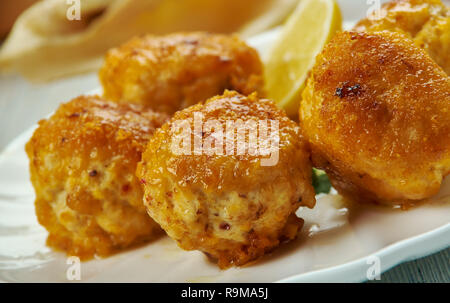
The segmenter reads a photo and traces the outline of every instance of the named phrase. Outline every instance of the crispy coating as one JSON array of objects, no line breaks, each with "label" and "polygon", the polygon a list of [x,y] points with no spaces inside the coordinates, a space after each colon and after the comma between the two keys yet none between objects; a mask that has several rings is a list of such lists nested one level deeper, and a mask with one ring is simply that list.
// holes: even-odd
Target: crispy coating
[{"label": "crispy coating", "polygon": [[263,89],[262,63],[257,52],[236,36],[231,36],[198,32],[191,33],[180,33],[163,36],[153,36],[149,35],[135,38],[118,48],[110,50],[106,56],[104,64],[99,73],[105,97],[117,102],[126,102],[145,104],[157,111],[162,111],[170,114],[201,101],[222,93],[226,89],[232,89],[244,94],[249,94],[256,91],[261,94]]},{"label": "crispy coating", "polygon": [[[295,238],[303,223],[294,213],[301,204],[312,208],[315,203],[314,190],[311,185],[311,168],[308,151],[299,132],[299,127],[269,100],[259,100],[255,93],[247,97],[234,92],[226,91],[224,95],[215,97],[204,103],[197,104],[175,114],[173,118],[155,133],[143,155],[142,161],[138,166],[137,173],[144,185],[144,202],[152,218],[175,240],[181,248],[188,250],[200,250],[217,260],[220,268],[226,268],[232,265],[240,266],[263,255],[285,241]],[[238,122],[240,118],[242,122],[274,120],[279,122],[279,132],[273,132],[268,138],[274,141],[279,133],[279,153],[278,162],[273,162],[274,166],[263,166],[261,160],[267,157],[262,154],[253,154],[249,151],[238,153],[236,146],[249,143],[250,132],[245,133],[245,141],[239,140],[237,135],[233,136],[234,128],[227,127],[227,123]],[[178,152],[173,148],[174,137],[178,134],[177,121],[182,121],[188,125],[188,129],[194,129],[195,114],[203,114],[204,128],[193,135],[203,139],[203,147],[208,146],[207,141],[221,142],[216,132],[221,129],[225,135],[224,142],[230,143],[210,154],[186,154]],[[207,121],[219,121],[215,129],[206,129]],[[195,152],[192,141],[191,151]]]},{"label": "crispy coating", "polygon": [[315,165],[326,170],[338,191],[348,197],[363,201],[400,204],[429,197],[438,192],[443,177],[450,172],[450,79],[444,72],[426,53],[400,34],[388,32],[380,32],[376,34],[345,32],[337,35],[318,57],[303,95],[300,111],[300,117],[302,132],[310,143]]},{"label": "crispy coating", "polygon": [[94,255],[105,256],[127,247],[145,242],[157,236],[162,230],[147,214],[144,206],[142,189],[135,175],[135,170],[144,148],[155,129],[163,124],[167,118],[165,114],[157,114],[138,105],[121,105],[103,100],[97,96],[81,96],[61,106],[50,118],[39,122],[39,126],[26,146],[26,151],[30,160],[31,180],[36,193],[35,207],[38,220],[49,232],[48,245],[86,260]]},{"label": "crispy coating", "polygon": [[353,30],[361,32],[375,32],[385,30],[399,32],[412,39],[420,47],[426,50],[433,60],[445,70],[448,75],[450,75],[450,8],[445,5],[439,0],[397,0],[383,4],[379,17],[377,19],[375,11],[370,18],[362,19]]}]

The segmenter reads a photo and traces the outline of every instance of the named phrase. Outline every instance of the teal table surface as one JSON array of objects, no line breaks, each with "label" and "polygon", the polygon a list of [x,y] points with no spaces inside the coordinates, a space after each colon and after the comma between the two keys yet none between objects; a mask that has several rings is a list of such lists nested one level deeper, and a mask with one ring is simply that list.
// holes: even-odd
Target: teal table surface
[{"label": "teal table surface", "polygon": [[450,283],[450,247],[442,251],[426,257],[412,261],[404,263],[393,268],[381,275],[381,280],[377,281],[372,281],[370,282],[385,283]]}]

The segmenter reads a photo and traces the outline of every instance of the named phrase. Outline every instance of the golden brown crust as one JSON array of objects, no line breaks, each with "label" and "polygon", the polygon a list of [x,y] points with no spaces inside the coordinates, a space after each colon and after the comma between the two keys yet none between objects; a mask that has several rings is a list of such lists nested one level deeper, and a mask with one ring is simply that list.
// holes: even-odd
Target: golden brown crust
[{"label": "golden brown crust", "polygon": [[167,119],[165,115],[146,110],[137,105],[121,105],[105,101],[97,96],[81,96],[61,106],[50,118],[39,122],[39,126],[25,147],[30,160],[31,179],[36,192],[36,211],[39,222],[49,231],[48,245],[84,259],[90,258],[95,254],[104,256],[126,247],[146,241],[158,234],[160,229],[155,222],[148,217],[142,202],[142,191],[138,180],[134,174],[137,163],[141,158],[141,154],[153,131]]},{"label": "golden brown crust", "polygon": [[158,111],[163,111],[171,114],[179,110],[222,93],[226,89],[232,89],[247,95],[256,91],[261,94],[263,89],[262,65],[257,52],[237,37],[199,32],[180,33],[163,36],[153,36],[149,35],[135,38],[118,48],[110,50],[106,56],[104,64],[99,74],[106,98],[119,102],[127,102],[145,104]]},{"label": "golden brown crust", "polygon": [[369,200],[386,203],[401,203],[410,200],[420,200],[435,194],[439,189],[443,177],[450,172],[450,78],[430,58],[425,52],[398,33],[382,32],[374,34],[346,32],[337,35],[318,57],[304,93],[300,111],[300,120],[303,133],[311,145],[314,165],[327,170],[335,187],[342,193],[352,198],[364,201]]},{"label": "golden brown crust", "polygon": [[368,18],[362,20],[355,26],[354,30],[360,32],[395,31],[403,34],[414,41],[416,45],[426,50],[433,60],[445,70],[447,74],[450,74],[450,8],[445,5],[439,0],[396,0],[383,4],[379,18],[376,18],[375,11],[369,20]]},{"label": "golden brown crust", "polygon": [[[242,265],[261,256],[278,245],[281,240],[289,240],[295,237],[303,222],[294,215],[299,205],[314,206],[314,190],[311,185],[311,167],[309,161],[309,153],[304,144],[297,125],[291,120],[269,100],[259,100],[255,94],[246,97],[235,92],[226,91],[224,95],[215,97],[204,103],[197,104],[175,114],[173,118],[155,133],[143,155],[142,161],[138,166],[137,173],[144,185],[144,200],[149,213],[182,248],[189,250],[198,249],[217,259],[220,267],[224,268],[233,265]],[[217,120],[226,134],[227,121],[248,121],[273,120],[279,122],[279,159],[275,166],[261,166],[262,155],[236,155],[237,151],[232,155],[223,149],[224,155],[187,155],[174,153],[171,140],[174,135],[174,126],[177,121],[187,121],[191,128],[194,124],[194,116],[197,112],[203,114],[203,121]],[[204,140],[212,137],[213,133],[205,131],[200,134]],[[232,140],[237,147],[237,137],[226,136],[225,140]]]}]

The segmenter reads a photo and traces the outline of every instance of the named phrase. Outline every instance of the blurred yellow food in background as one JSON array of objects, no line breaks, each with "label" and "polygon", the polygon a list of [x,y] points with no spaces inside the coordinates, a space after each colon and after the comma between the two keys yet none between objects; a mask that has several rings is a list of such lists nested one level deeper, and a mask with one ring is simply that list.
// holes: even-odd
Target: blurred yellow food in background
[{"label": "blurred yellow food in background", "polygon": [[278,40],[269,55],[265,70],[265,78],[268,97],[276,102],[278,106],[286,110],[287,114],[292,118],[296,118],[298,114],[298,110],[301,96],[309,70],[313,67],[316,55],[322,50],[324,46],[336,32],[342,30],[342,19],[339,7],[335,0],[302,0],[287,21]]},{"label": "blurred yellow food in background", "polygon": [[367,18],[360,20],[354,28],[355,31],[362,32],[394,31],[406,35],[406,37],[412,39],[416,45],[426,50],[433,60],[444,69],[449,76],[450,74],[450,7],[440,0],[398,0],[385,3],[378,14],[374,12]]},{"label": "blurred yellow food in background", "polygon": [[299,0],[129,0],[80,0],[81,20],[69,20],[67,16],[68,10],[75,4],[69,4],[64,0],[42,0],[26,10],[17,20],[8,38],[0,50],[0,70],[11,70],[19,72],[29,79],[35,81],[43,81],[82,72],[95,70],[101,65],[103,54],[110,48],[121,44],[134,36],[148,33],[163,34],[179,31],[190,31],[203,30],[222,33],[239,32],[244,38],[256,34],[282,22]]},{"label": "blurred yellow food in background", "polygon": [[15,0],[13,1],[0,1],[0,39],[7,35],[9,31],[14,23],[16,18],[27,8],[38,0]]}]

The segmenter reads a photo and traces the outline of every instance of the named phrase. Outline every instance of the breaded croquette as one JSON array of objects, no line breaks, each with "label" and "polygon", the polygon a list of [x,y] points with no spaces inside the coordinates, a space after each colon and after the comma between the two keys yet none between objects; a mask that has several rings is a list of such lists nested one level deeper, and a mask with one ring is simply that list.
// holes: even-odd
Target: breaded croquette
[{"label": "breaded croquette", "polygon": [[[300,205],[314,207],[315,195],[311,182],[311,167],[308,151],[302,139],[298,125],[291,120],[269,100],[259,100],[255,93],[247,97],[235,92],[226,91],[223,95],[215,97],[176,113],[173,118],[155,133],[143,155],[143,159],[138,166],[137,174],[144,185],[144,202],[151,217],[158,222],[171,238],[175,239],[180,247],[187,250],[200,250],[218,261],[219,267],[239,266],[258,258],[278,246],[280,242],[294,239],[304,222],[294,214]],[[214,153],[208,153],[209,148],[200,153],[189,146],[186,153],[182,153],[173,148],[180,146],[174,138],[179,133],[178,126],[184,124],[187,130],[194,129],[193,138],[203,139],[203,145],[199,147],[214,146]],[[268,140],[252,141],[259,122],[259,139],[265,132],[261,130],[262,121],[270,121],[267,127],[273,130],[278,122],[278,131],[271,132],[267,137],[277,145],[268,144]],[[265,152],[250,152],[258,145],[263,151],[267,146],[277,147],[268,149],[278,153],[278,161],[264,164]],[[201,115],[204,127],[196,134],[199,126],[196,120]],[[229,128],[231,124],[240,122],[247,126]],[[241,146],[248,146],[246,152],[237,152]],[[239,140],[237,134],[244,129]],[[213,131],[209,125],[215,125]],[[185,138],[192,138],[189,133]]]},{"label": "breaded croquette", "polygon": [[433,60],[444,69],[449,76],[450,74],[450,8],[445,5],[439,0],[397,0],[383,4],[378,16],[376,11],[368,18],[362,20],[355,26],[354,30],[361,32],[393,31],[403,33],[409,38],[413,39],[416,45],[426,50]]},{"label": "breaded croquette", "polygon": [[172,114],[177,111],[201,101],[222,93],[226,89],[232,89],[244,94],[249,94],[256,91],[262,94],[263,88],[262,63],[257,52],[236,36],[231,36],[198,32],[172,34],[165,36],[146,36],[135,38],[118,48],[110,50],[106,56],[104,64],[99,73],[100,80],[104,90],[104,96],[116,102],[145,104],[155,110]]},{"label": "breaded croquette", "polygon": [[450,172],[450,78],[428,55],[424,50],[419,48],[401,34],[385,31],[371,34],[367,33],[345,32],[339,34],[329,43],[318,57],[304,92],[300,108],[300,124],[302,132],[311,145],[313,162],[317,167],[325,169],[330,177],[333,185],[339,192],[353,199],[391,204],[408,203],[430,197],[438,192],[443,178]]},{"label": "breaded croquette", "polygon": [[81,96],[63,105],[49,118],[39,122],[39,126],[25,147],[30,161],[31,180],[36,193],[35,207],[38,220],[49,232],[47,242],[49,246],[86,260],[94,255],[105,256],[124,248],[150,240],[162,232],[158,225],[147,215],[143,202],[143,193],[135,173],[136,165],[141,159],[141,153],[155,129],[163,124],[167,118],[165,114],[155,113],[138,105],[125,105],[105,101],[97,96]]}]

